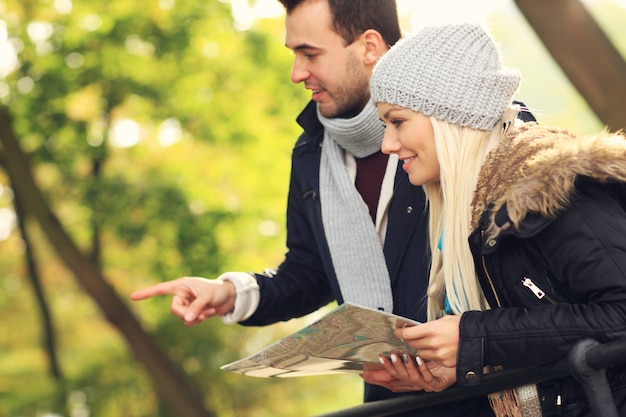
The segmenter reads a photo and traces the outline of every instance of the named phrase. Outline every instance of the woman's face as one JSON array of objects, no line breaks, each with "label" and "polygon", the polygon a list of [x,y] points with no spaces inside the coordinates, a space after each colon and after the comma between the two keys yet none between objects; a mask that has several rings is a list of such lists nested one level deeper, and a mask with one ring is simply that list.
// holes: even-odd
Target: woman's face
[{"label": "woman's face", "polygon": [[377,103],[379,115],[386,126],[382,147],[382,152],[389,154],[396,154],[403,163],[403,168],[408,174],[410,182],[414,185],[421,185],[440,181],[440,167],[435,146],[433,128],[429,118],[421,113],[402,107],[385,103]]}]

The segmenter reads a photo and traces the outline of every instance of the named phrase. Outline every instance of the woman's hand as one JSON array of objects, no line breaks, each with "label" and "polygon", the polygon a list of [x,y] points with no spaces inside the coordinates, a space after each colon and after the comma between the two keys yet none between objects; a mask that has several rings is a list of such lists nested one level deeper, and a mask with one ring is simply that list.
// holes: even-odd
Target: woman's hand
[{"label": "woman's hand", "polygon": [[445,367],[450,368],[456,367],[456,363],[459,339],[459,326],[461,316],[455,315],[448,315],[433,321],[410,327],[399,328],[395,330],[395,336],[417,350],[417,355],[426,362],[436,362]]},{"label": "woman's hand", "polygon": [[426,362],[418,356],[414,357],[405,353],[392,353],[389,357],[381,356],[380,360],[385,369],[376,371],[366,371],[361,375],[366,382],[371,384],[380,385],[394,392],[424,391],[429,392],[440,392],[454,384],[456,381],[456,368],[451,368],[445,367],[436,362]]}]

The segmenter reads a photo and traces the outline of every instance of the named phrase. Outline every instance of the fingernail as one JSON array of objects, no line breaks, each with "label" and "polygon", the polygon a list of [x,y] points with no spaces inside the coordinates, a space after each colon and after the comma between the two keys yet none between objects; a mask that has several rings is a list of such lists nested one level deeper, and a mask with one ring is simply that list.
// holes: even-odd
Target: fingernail
[{"label": "fingernail", "polygon": [[408,363],[409,361],[409,356],[407,354],[403,354],[402,357],[402,359],[404,363]]},{"label": "fingernail", "polygon": [[385,362],[384,361],[383,357],[379,357],[378,359],[380,363],[384,365]]},{"label": "fingernail", "polygon": [[184,320],[189,322],[194,320],[196,316],[195,315],[193,312],[189,311],[188,311],[185,313]]},{"label": "fingernail", "polygon": [[390,357],[392,362],[395,363],[398,361],[398,357],[394,354],[391,354]]},{"label": "fingernail", "polygon": [[422,359],[418,356],[417,355],[415,359],[418,366],[422,366],[423,364],[423,363]]}]

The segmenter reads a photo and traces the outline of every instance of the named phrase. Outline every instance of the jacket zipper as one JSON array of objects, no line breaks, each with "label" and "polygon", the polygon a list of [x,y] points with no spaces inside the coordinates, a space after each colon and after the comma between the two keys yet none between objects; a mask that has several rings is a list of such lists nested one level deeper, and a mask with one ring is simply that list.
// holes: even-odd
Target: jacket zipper
[{"label": "jacket zipper", "polygon": [[544,299],[548,301],[553,304],[557,303],[554,299],[549,296],[540,288],[533,282],[531,278],[527,277],[524,277],[521,282],[525,287],[529,288],[532,293],[539,299]]},{"label": "jacket zipper", "polygon": [[[502,307],[499,297],[496,291],[495,285],[486,265],[486,260],[484,255],[481,255],[481,260],[483,271],[484,272],[491,289],[495,299],[498,307]],[[482,240],[483,242],[485,233],[484,230],[481,230],[481,242]]]},{"label": "jacket zipper", "polygon": [[499,297],[496,291],[495,286],[486,265],[485,256],[481,256],[482,267],[491,289],[496,301],[498,307],[502,307]]}]

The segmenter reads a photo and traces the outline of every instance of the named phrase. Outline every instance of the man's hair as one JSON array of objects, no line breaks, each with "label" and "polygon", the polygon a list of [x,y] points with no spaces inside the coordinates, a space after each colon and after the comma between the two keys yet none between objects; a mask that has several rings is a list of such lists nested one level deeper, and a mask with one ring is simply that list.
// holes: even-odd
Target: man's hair
[{"label": "man's hair", "polygon": [[401,31],[397,13],[396,0],[279,0],[281,4],[285,7],[287,14],[291,13],[293,10],[303,3],[309,1],[327,1],[330,9],[333,21],[333,30],[337,33],[349,44],[353,43],[359,36],[369,29],[373,29],[380,33],[386,43],[390,46],[395,44],[401,38]]}]

